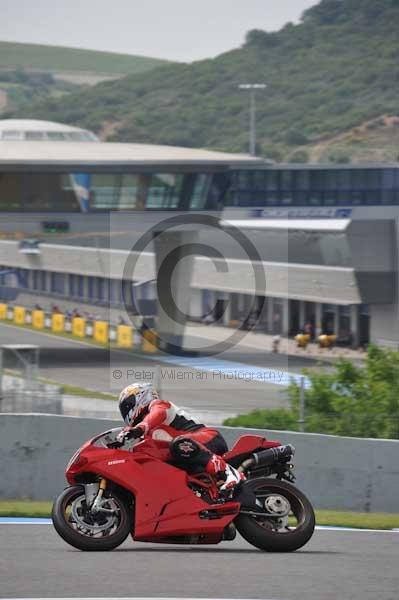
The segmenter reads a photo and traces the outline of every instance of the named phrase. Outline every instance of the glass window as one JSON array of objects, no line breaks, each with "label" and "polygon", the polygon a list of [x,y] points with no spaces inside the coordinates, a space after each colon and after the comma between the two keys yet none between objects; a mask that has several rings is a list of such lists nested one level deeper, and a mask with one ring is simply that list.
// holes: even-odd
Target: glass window
[{"label": "glass window", "polygon": [[48,131],[46,134],[47,138],[52,141],[63,141],[67,139],[66,135],[64,132],[60,132]]},{"label": "glass window", "polygon": [[264,191],[266,188],[266,176],[265,171],[258,170],[253,172],[253,189],[259,191]]},{"label": "glass window", "polygon": [[111,304],[120,304],[121,302],[121,284],[119,280],[109,280],[109,300]]},{"label": "glass window", "polygon": [[46,139],[45,133],[41,131],[27,131],[25,134],[25,139],[28,141],[41,141]]},{"label": "glass window", "polygon": [[38,211],[49,211],[53,212],[60,211],[80,211],[80,206],[77,197],[72,189],[65,189],[65,175],[56,173],[44,173],[27,173],[21,174],[21,185],[23,190],[22,194],[24,203],[24,210],[33,212]]},{"label": "glass window", "polygon": [[22,175],[15,173],[0,173],[0,211],[9,211],[22,210],[23,190]]},{"label": "glass window", "polygon": [[381,187],[385,190],[390,190],[395,189],[396,185],[395,184],[395,170],[393,169],[384,169],[382,172],[382,185]]},{"label": "glass window", "polygon": [[44,292],[46,291],[46,271],[41,271],[37,269],[34,269],[32,273],[32,289]]},{"label": "glass window", "polygon": [[309,184],[310,180],[309,171],[307,170],[299,170],[295,171],[295,188],[298,190],[308,190],[309,188]]},{"label": "glass window", "polygon": [[47,272],[45,271],[39,271],[40,275],[39,276],[39,287],[40,291],[46,291],[47,289]]},{"label": "glass window", "polygon": [[382,186],[381,183],[383,172],[381,169],[369,169],[366,171],[367,177],[367,184],[366,186],[367,190],[372,189],[372,190],[376,190],[381,189]]},{"label": "glass window", "polygon": [[339,196],[337,191],[336,191],[329,190],[324,193],[323,200],[323,205],[328,206],[332,206],[339,205]]},{"label": "glass window", "polygon": [[97,277],[96,279],[97,287],[97,299],[100,300],[104,300],[105,298],[105,292],[104,279],[100,277]]},{"label": "glass window", "polygon": [[70,274],[68,277],[69,293],[70,296],[73,297],[75,296],[75,287],[76,289],[75,275]]},{"label": "glass window", "polygon": [[210,176],[206,174],[196,174],[195,177],[195,182],[193,188],[192,195],[190,201],[190,210],[199,210],[205,208],[207,197],[208,190],[210,182]]},{"label": "glass window", "polygon": [[291,190],[293,187],[293,175],[292,171],[285,171],[285,170],[280,172],[280,188],[283,190]]},{"label": "glass window", "polygon": [[77,297],[82,298],[86,297],[85,296],[84,291],[84,277],[80,275],[77,275],[76,278],[76,289]]},{"label": "glass window", "polygon": [[319,170],[309,171],[310,183],[310,188],[309,192],[308,201],[309,205],[318,206],[323,204],[323,195],[325,187],[325,171]]},{"label": "glass window", "polygon": [[353,205],[359,205],[363,204],[363,192],[361,191],[353,190],[349,192],[348,191],[347,196],[350,204]]},{"label": "glass window", "polygon": [[108,209],[116,209],[118,205],[121,181],[121,176],[113,174],[93,174],[91,182],[91,202],[92,208],[101,210]]},{"label": "glass window", "polygon": [[26,288],[26,290],[29,286],[28,274],[28,270],[27,269],[23,269],[19,268],[21,269],[17,269],[18,275],[19,284],[22,288]]},{"label": "glass window", "polygon": [[137,175],[133,174],[125,174],[121,176],[120,187],[120,191],[118,207],[119,210],[130,209],[136,209],[136,201],[138,190],[138,184]]},{"label": "glass window", "polygon": [[326,171],[320,170],[316,169],[318,170],[310,171],[310,189],[313,190],[324,190],[326,186]]},{"label": "glass window", "polygon": [[87,278],[88,282],[88,299],[94,301],[96,297],[95,288],[95,278],[93,277],[89,277]]},{"label": "glass window", "polygon": [[168,174],[143,175],[139,175],[138,209],[143,204],[143,208],[152,208],[165,209],[178,208],[183,179],[183,175],[179,174]]},{"label": "glass window", "polygon": [[348,190],[351,188],[350,175],[350,171],[351,170],[347,169],[336,170],[337,180],[337,189],[344,190]]},{"label": "glass window", "polygon": [[239,171],[237,175],[238,175],[236,183],[237,188],[240,190],[246,190],[250,188],[251,186],[251,175],[249,171]]},{"label": "glass window", "polygon": [[[220,210],[223,208],[228,191],[230,187],[230,178],[224,173],[214,174],[211,178],[210,185],[208,189],[206,208],[210,210]],[[244,192],[250,195],[249,202],[251,202],[252,188],[247,188],[249,189]],[[240,191],[240,199],[242,195]]]},{"label": "glass window", "polygon": [[6,130],[2,132],[1,139],[10,141],[13,140],[22,140],[23,138],[23,133],[22,131],[12,130]]},{"label": "glass window", "polygon": [[325,173],[324,178],[324,189],[329,191],[338,189],[337,188],[337,171],[334,169],[330,169],[332,170],[327,170],[323,173]]},{"label": "glass window", "polygon": [[308,192],[306,191],[301,191],[295,190],[293,194],[294,204],[298,206],[304,206],[308,205]]},{"label": "glass window", "polygon": [[60,273],[52,272],[50,278],[50,288],[52,293],[62,294],[63,296],[64,292],[64,286],[65,278],[64,274]]},{"label": "glass window", "polygon": [[266,188],[269,191],[277,191],[279,188],[279,175],[278,171],[269,170],[265,172],[266,176],[265,178]]}]

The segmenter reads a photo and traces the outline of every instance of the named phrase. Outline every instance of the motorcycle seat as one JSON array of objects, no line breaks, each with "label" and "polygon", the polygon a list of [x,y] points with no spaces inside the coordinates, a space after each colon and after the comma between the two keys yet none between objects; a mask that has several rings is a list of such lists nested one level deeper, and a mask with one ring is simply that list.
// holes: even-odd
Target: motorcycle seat
[{"label": "motorcycle seat", "polygon": [[233,466],[238,466],[255,451],[264,448],[267,441],[264,437],[256,435],[243,435],[236,441],[231,449],[223,455],[225,461]]}]

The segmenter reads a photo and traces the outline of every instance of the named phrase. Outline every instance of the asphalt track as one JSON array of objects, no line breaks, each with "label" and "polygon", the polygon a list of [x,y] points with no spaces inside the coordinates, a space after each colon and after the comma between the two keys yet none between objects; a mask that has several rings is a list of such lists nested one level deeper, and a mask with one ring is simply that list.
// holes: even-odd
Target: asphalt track
[{"label": "asphalt track", "polygon": [[[192,410],[231,412],[238,413],[264,407],[280,407],[286,404],[284,388],[269,381],[261,383],[254,381],[246,381],[238,377],[228,378],[220,374],[205,373],[202,378],[198,378],[198,370],[176,364],[163,364],[160,371],[156,359],[133,356],[121,351],[97,348],[90,344],[1,324],[0,329],[0,344],[35,344],[40,346],[40,376],[66,384],[87,388],[96,391],[119,393],[121,388],[134,380],[133,372],[141,375],[151,372],[156,381],[161,377],[162,396]],[[231,363],[233,369],[238,363],[252,366],[256,369],[268,369],[275,378],[288,370],[299,373],[303,367],[317,364],[313,361],[297,357],[289,358],[284,355],[275,355],[265,352],[253,353],[235,350],[217,357]],[[114,373],[118,373],[122,377],[114,377]]]},{"label": "asphalt track", "polygon": [[112,597],[241,598],[289,600],[398,600],[399,584],[398,555],[399,534],[390,532],[342,531],[316,531],[311,541],[300,551],[290,554],[267,554],[253,548],[240,538],[217,546],[191,547],[133,543],[129,538],[117,551],[106,553],[82,553],[68,546],[58,536],[50,525],[0,525],[0,598]]}]

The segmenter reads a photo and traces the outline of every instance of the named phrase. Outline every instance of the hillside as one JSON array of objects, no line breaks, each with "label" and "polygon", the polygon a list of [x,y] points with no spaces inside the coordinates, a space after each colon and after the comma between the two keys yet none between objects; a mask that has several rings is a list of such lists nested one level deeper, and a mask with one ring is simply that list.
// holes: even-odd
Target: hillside
[{"label": "hillside", "polygon": [[34,70],[54,72],[84,72],[117,75],[124,75],[144,72],[168,62],[160,59],[132,55],[63,47],[32,44],[26,44],[0,41],[0,69],[25,70]]},{"label": "hillside", "polygon": [[93,85],[105,80],[114,80],[129,74],[143,73],[167,62],[159,59],[137,56],[62,47],[8,42],[0,42],[0,111],[18,109],[28,103],[37,102],[49,97],[58,98],[73,91],[78,91],[84,86]]},{"label": "hillside", "polygon": [[[320,160],[336,160],[343,148],[348,153],[357,142],[352,129],[371,121],[398,115],[399,75],[399,0],[323,0],[306,12],[298,25],[288,24],[277,33],[255,30],[248,33],[243,47],[224,54],[212,60],[199,61],[190,65],[180,64],[165,65],[146,73],[131,75],[120,80],[101,83],[94,88],[56,100],[45,100],[14,116],[43,118],[81,125],[93,129],[109,139],[118,140],[209,147],[231,151],[246,151],[248,146],[248,93],[237,89],[238,84],[246,82],[265,82],[269,86],[257,96],[257,124],[259,151],[262,155],[277,159],[306,160],[314,156],[314,148],[323,142],[324,146],[319,155]],[[360,161],[365,153],[370,161],[379,156],[368,143],[384,144],[384,134],[398,136],[398,128],[384,125],[364,130],[361,141],[367,152],[358,154]],[[398,160],[398,144],[391,143],[384,153],[384,160]],[[331,139],[332,155],[327,151]],[[376,137],[376,129],[383,134]]]}]

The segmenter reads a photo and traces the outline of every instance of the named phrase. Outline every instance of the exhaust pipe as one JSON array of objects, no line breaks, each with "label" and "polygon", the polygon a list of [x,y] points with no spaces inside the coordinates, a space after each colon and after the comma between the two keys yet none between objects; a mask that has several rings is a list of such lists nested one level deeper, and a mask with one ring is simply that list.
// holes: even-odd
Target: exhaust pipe
[{"label": "exhaust pipe", "polygon": [[245,472],[252,468],[264,467],[271,466],[277,463],[284,463],[289,461],[295,453],[295,447],[289,443],[287,445],[275,447],[251,454],[251,457],[243,462],[238,469],[239,472]]}]

